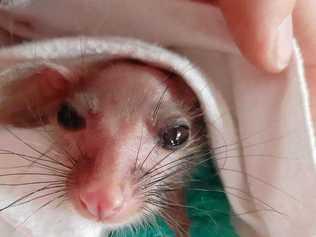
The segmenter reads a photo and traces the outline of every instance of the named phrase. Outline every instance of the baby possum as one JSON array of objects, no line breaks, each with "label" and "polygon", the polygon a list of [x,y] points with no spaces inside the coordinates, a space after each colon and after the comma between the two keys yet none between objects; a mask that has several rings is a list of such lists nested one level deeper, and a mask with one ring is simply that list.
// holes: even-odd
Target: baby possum
[{"label": "baby possum", "polygon": [[[45,68],[25,79],[22,90],[21,82],[8,83],[6,90],[8,94],[2,102],[0,121],[7,125],[32,128],[45,126],[56,144],[54,148],[59,151],[58,162],[69,168],[65,172],[66,180],[64,184],[67,191],[67,197],[79,214],[86,218],[103,223],[111,229],[143,222],[149,222],[154,215],[161,215],[179,236],[188,236],[189,221],[186,217],[183,188],[189,178],[191,171],[208,149],[205,125],[198,100],[191,89],[176,74],[136,61],[121,59],[88,67],[75,73],[71,80],[57,70],[50,68]],[[10,90],[22,94],[10,98]],[[26,103],[24,98],[29,98]]]}]

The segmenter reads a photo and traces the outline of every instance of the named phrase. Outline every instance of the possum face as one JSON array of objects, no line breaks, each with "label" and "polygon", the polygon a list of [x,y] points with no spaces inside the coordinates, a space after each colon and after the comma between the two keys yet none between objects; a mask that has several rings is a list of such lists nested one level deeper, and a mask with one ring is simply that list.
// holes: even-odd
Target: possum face
[{"label": "possum face", "polygon": [[147,66],[139,64],[122,62],[116,62],[84,77],[79,85],[72,89],[71,93],[61,93],[51,106],[47,116],[41,115],[41,121],[45,121],[55,141],[60,154],[58,160],[66,166],[70,167],[65,184],[69,200],[80,214],[87,218],[110,225],[117,226],[139,221],[145,216],[163,212],[158,203],[166,200],[182,187],[186,176],[194,163],[193,157],[196,152],[196,145],[201,143],[202,135],[204,128],[197,100],[192,91],[175,75]]}]

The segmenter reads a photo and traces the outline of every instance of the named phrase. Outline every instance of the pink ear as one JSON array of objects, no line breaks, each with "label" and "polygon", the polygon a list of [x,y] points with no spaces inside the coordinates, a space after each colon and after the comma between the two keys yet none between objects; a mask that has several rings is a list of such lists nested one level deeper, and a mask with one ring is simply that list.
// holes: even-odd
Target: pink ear
[{"label": "pink ear", "polygon": [[9,124],[15,126],[23,127],[38,126],[45,123],[49,115],[53,113],[56,109],[56,106],[69,94],[72,87],[70,81],[67,80],[67,74],[57,68],[44,65],[24,78],[19,78],[15,80],[7,82],[0,90],[0,124]]}]

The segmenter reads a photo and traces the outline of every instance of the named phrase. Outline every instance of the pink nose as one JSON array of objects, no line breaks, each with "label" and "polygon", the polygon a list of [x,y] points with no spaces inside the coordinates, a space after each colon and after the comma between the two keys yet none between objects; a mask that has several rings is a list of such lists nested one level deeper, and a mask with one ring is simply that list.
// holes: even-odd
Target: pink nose
[{"label": "pink nose", "polygon": [[118,191],[114,192],[105,192],[101,190],[97,190],[99,191],[89,192],[84,192],[86,191],[81,192],[80,196],[80,200],[85,209],[93,216],[97,218],[97,219],[101,221],[111,217],[118,213],[122,208],[124,203],[124,198],[123,193]]}]

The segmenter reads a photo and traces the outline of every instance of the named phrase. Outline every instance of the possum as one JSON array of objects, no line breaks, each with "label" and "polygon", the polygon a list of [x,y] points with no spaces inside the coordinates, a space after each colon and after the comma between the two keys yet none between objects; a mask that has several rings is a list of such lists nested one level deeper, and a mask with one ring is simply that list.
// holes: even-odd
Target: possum
[{"label": "possum", "polygon": [[[3,7],[0,12],[0,37],[3,46],[68,36],[80,38],[84,36],[102,37],[111,36],[135,38],[170,49],[190,59],[211,82],[204,92],[211,92],[216,104],[205,100],[204,93],[193,88],[204,104],[203,114],[196,96],[179,75],[156,66],[124,59],[92,65],[86,62],[85,54],[87,50],[83,47],[81,67],[74,67],[62,62],[28,63],[37,70],[17,68],[16,72],[22,80],[1,79],[0,122],[18,142],[31,146],[30,136],[23,139],[10,130],[17,128],[35,130],[43,128],[50,139],[48,150],[31,147],[37,155],[16,154],[12,151],[0,151],[31,162],[32,171],[24,171],[23,184],[27,188],[27,175],[36,179],[42,174],[53,183],[41,182],[34,198],[29,196],[31,189],[22,197],[1,207],[0,212],[45,196],[41,191],[47,191],[60,198],[66,198],[66,203],[72,205],[78,215],[97,223],[102,223],[110,230],[150,221],[155,214],[162,215],[179,236],[187,236],[190,223],[185,212],[184,189],[194,167],[203,161],[211,159],[209,155],[211,150],[234,213],[227,213],[244,236],[281,236],[285,234],[293,236],[311,236],[315,211],[312,195],[306,195],[314,186],[314,171],[308,131],[306,124],[306,110],[290,96],[308,104],[306,98],[295,96],[301,87],[292,72],[275,76],[265,75],[247,65],[237,52],[228,33],[224,22],[216,10],[192,1],[142,1],[137,4],[131,1],[94,1],[88,4],[84,1],[57,1],[43,0],[24,5],[8,11]],[[9,55],[8,63],[18,64],[13,55]],[[41,168],[41,173],[33,173],[34,167]],[[279,77],[283,80],[265,80]],[[38,208],[47,207],[49,201]],[[48,49],[55,50],[53,43]],[[202,116],[207,116],[206,124]],[[208,143],[212,138],[212,148]]]},{"label": "possum", "polygon": [[[4,95],[1,104],[0,121],[2,125],[24,128],[45,127],[54,145],[54,150],[59,154],[53,157],[44,154],[43,157],[51,162],[56,169],[47,171],[47,175],[55,175],[57,180],[62,177],[57,189],[65,190],[65,195],[78,214],[93,221],[103,223],[111,230],[141,222],[158,214],[162,215],[179,236],[187,236],[190,224],[186,214],[183,189],[189,179],[192,170],[205,156],[209,150],[205,125],[198,100],[194,93],[179,76],[172,72],[134,60],[124,59],[116,59],[108,62],[90,65],[71,74],[63,72],[72,70],[63,66],[53,68],[48,66],[42,67],[21,80],[8,82],[2,88]],[[17,95],[13,96],[14,91],[22,91]],[[39,160],[39,164],[48,164],[43,161]]]}]

